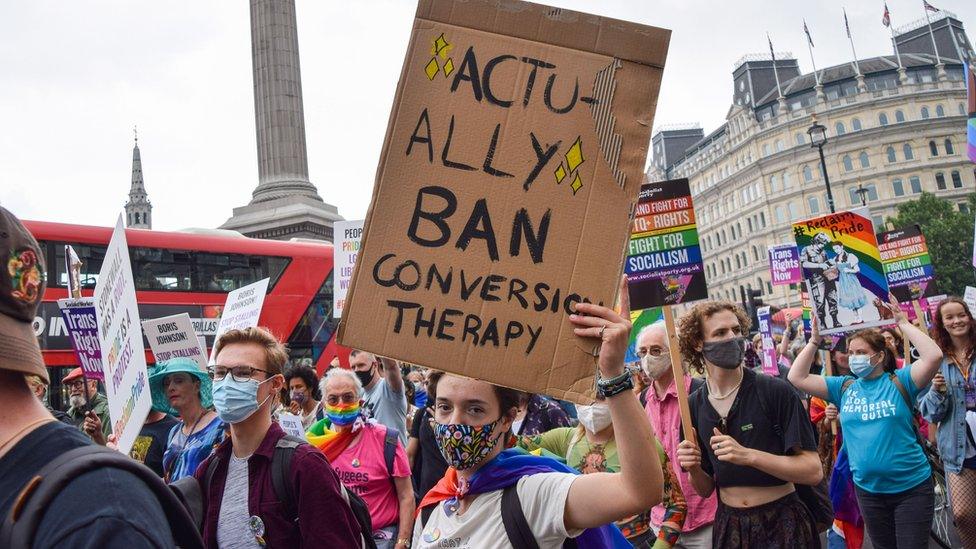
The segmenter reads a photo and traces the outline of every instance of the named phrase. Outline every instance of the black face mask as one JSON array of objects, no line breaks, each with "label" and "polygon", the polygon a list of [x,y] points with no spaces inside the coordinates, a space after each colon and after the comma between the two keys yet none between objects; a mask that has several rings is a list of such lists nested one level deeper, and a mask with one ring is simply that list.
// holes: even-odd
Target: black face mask
[{"label": "black face mask", "polygon": [[373,369],[372,368],[366,371],[355,371],[355,375],[357,376],[364,387],[366,387],[373,381],[374,375]]},{"label": "black face mask", "polygon": [[704,358],[710,363],[721,368],[731,370],[740,366],[744,356],[744,345],[742,337],[736,337],[729,340],[704,343],[702,350]]}]

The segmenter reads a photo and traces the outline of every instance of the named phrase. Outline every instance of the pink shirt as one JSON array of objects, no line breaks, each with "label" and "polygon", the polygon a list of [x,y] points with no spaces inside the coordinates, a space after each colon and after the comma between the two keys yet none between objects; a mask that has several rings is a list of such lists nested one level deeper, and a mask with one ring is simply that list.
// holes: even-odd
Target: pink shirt
[{"label": "pink shirt", "polygon": [[[680,414],[675,383],[673,379],[662,399],[658,398],[653,385],[648,389],[645,410],[654,431],[661,442],[669,458],[688,506],[687,516],[683,528],[684,532],[693,531],[714,521],[717,508],[717,501],[715,491],[707,498],[701,498],[692,485],[689,474],[680,467],[677,458],[677,447],[680,441]],[[652,522],[660,527],[665,511],[663,505],[656,505],[652,511]],[[690,390],[691,378],[686,375],[684,379],[686,392]]]},{"label": "pink shirt", "polygon": [[[362,434],[332,463],[333,467],[341,482],[350,490],[354,491],[363,498],[368,507],[374,531],[397,523],[399,519],[398,500],[395,487],[384,462],[384,443],[387,430],[385,426],[374,423],[366,423],[362,429]],[[408,461],[402,445],[397,441],[393,471],[395,477],[410,477],[410,472]]]}]

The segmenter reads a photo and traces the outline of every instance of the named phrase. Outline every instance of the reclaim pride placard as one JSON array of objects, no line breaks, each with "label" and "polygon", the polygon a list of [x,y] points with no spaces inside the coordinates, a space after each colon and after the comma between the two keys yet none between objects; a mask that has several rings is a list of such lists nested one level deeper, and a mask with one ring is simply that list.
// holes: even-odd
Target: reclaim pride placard
[{"label": "reclaim pride placard", "polygon": [[71,345],[87,379],[104,380],[102,364],[101,349],[99,340],[95,302],[94,297],[84,297],[80,298],[69,298],[57,300],[62,315]]},{"label": "reclaim pride placard", "polygon": [[872,223],[865,208],[813,218],[793,224],[794,236],[799,250],[804,279],[811,297],[812,312],[819,322],[820,333],[826,335],[893,323],[893,320],[883,318],[881,313],[888,301],[888,288]]},{"label": "reclaim pride placard", "polygon": [[633,223],[625,264],[632,310],[683,303],[707,298],[707,289],[690,189],[687,178],[642,185]]},{"label": "reclaim pride placard", "polygon": [[157,364],[175,358],[188,358],[196,361],[201,370],[207,371],[207,359],[205,350],[194,330],[190,317],[186,312],[176,315],[143,321],[142,326]]},{"label": "reclaim pride placard", "polygon": [[768,248],[772,285],[781,285],[798,284],[802,281],[803,277],[799,259],[799,253],[795,244],[790,243],[773,246]]},{"label": "reclaim pride placard", "polygon": [[119,451],[128,454],[149,412],[152,404],[135,290],[123,218],[120,214],[105,255],[94,292],[99,340],[102,357],[104,381],[113,433],[116,437]]},{"label": "reclaim pride placard", "polygon": [[576,337],[567,318],[579,301],[614,305],[633,208],[637,202],[670,31],[524,2],[420,0],[381,157],[361,248],[338,331],[340,344],[508,386],[576,401],[590,401],[594,388],[596,340]]},{"label": "reclaim pride placard", "polygon": [[335,242],[333,250],[334,262],[334,283],[333,287],[334,295],[334,318],[340,318],[344,306],[348,288],[351,283],[354,269],[360,247],[364,221],[338,221],[334,223],[333,230],[335,237]]},{"label": "reclaim pride placard", "polygon": [[215,344],[212,349],[208,364],[213,365],[215,360],[216,340],[224,333],[233,329],[242,329],[257,326],[260,316],[270,279],[267,278],[229,292],[215,334]]},{"label": "reclaim pride placard", "polygon": [[901,304],[937,295],[936,286],[934,282],[935,273],[924,237],[919,226],[914,226],[885,232],[878,234],[879,250],[889,288]]}]

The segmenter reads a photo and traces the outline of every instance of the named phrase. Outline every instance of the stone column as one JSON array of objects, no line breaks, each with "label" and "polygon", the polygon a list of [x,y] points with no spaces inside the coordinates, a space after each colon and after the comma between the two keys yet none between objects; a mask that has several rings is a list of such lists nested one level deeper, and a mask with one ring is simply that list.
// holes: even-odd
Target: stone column
[{"label": "stone column", "polygon": [[322,202],[314,185],[309,182],[295,6],[294,0],[250,0],[253,79],[259,176],[259,186],[253,191],[251,205],[287,196],[303,196]]}]

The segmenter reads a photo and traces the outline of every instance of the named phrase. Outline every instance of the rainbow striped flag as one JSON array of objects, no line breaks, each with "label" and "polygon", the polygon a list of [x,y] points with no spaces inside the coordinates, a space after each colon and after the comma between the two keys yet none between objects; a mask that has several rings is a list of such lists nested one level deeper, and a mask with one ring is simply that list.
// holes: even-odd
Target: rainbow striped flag
[{"label": "rainbow striped flag", "polygon": [[976,163],[976,68],[969,66],[966,71],[967,75],[968,119],[967,127],[968,141],[968,156],[971,161]]}]

